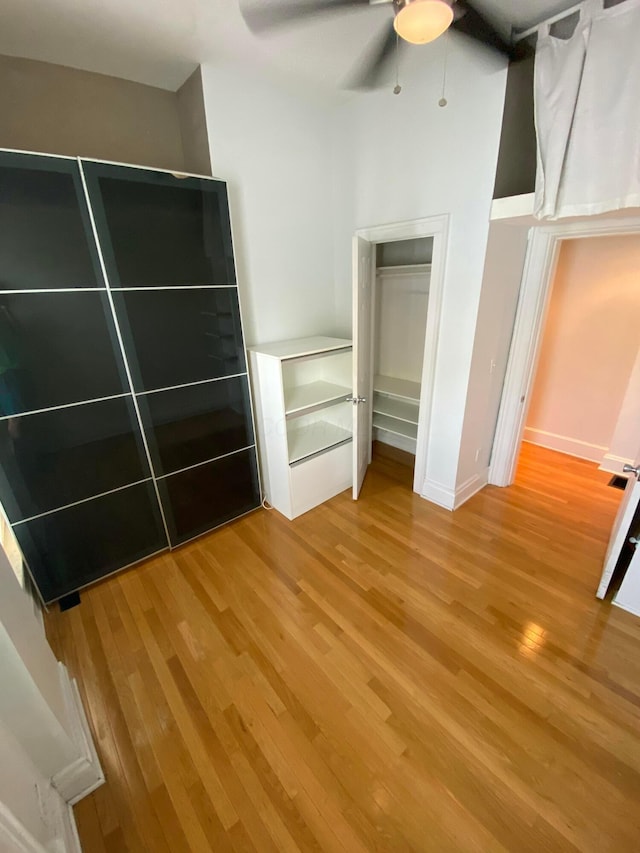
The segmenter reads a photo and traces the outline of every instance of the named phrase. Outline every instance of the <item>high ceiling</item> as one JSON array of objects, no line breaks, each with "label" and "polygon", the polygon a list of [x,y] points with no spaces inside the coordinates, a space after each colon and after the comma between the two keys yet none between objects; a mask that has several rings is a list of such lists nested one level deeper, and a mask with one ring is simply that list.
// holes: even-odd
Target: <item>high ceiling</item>
[{"label": "high ceiling", "polygon": [[[232,58],[258,66],[269,66],[329,89],[336,87],[366,48],[369,40],[377,35],[390,15],[390,6],[383,5],[313,21],[301,26],[258,39],[248,31],[240,12],[238,0],[0,0],[0,53],[56,63],[121,77],[173,90],[179,86],[198,63]],[[508,31],[511,25],[522,29],[572,5],[572,0],[477,0],[477,6]],[[243,2],[266,3],[270,0],[239,0]],[[428,45],[414,49],[426,51],[433,47]]]}]

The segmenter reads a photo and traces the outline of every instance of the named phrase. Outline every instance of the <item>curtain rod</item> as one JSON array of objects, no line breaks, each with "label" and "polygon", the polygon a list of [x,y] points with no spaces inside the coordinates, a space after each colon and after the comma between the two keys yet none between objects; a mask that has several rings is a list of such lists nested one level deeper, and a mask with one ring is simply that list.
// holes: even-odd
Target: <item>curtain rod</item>
[{"label": "curtain rod", "polygon": [[582,1],[557,14],[549,18],[539,22],[538,24],[522,31],[512,33],[511,43],[516,43],[536,33],[539,27],[544,23],[550,25],[559,21],[571,15],[580,10],[583,4]]}]

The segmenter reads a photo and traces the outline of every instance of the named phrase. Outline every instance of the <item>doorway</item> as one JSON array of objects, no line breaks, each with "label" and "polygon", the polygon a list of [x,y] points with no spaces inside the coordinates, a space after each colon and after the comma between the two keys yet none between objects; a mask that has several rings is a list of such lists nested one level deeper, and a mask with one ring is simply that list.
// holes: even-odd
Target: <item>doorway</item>
[{"label": "doorway", "polygon": [[[371,458],[373,438],[415,455],[413,490],[423,497],[426,471],[433,391],[444,279],[445,259],[449,216],[443,216],[358,230],[354,238],[353,291],[354,413],[354,476],[353,497],[357,498]],[[403,318],[412,302],[416,310],[415,315]]]},{"label": "doorway", "polygon": [[526,255],[511,344],[491,456],[489,482],[495,485],[507,486],[513,483],[533,390],[534,379],[540,358],[544,330],[551,300],[553,280],[557,269],[563,242],[582,238],[632,235],[636,237],[640,236],[640,218],[617,219],[603,217],[590,221],[575,221],[553,226],[539,226],[531,229]]},{"label": "doorway", "polygon": [[638,409],[637,402],[640,389],[640,342],[636,319],[640,314],[640,287],[636,276],[640,265],[640,235],[611,235],[561,240],[555,272],[551,284],[546,317],[540,336],[539,353],[524,424],[523,441],[558,452],[557,465],[576,457],[589,461],[611,475],[622,475],[624,464],[632,464],[637,450]]}]

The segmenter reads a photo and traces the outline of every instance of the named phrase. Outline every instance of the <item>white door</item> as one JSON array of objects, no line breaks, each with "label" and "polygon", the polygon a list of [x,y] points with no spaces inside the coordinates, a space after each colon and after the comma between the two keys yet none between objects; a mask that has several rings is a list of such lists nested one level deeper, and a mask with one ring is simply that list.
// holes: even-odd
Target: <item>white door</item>
[{"label": "white door", "polygon": [[372,326],[373,310],[373,257],[374,245],[360,237],[355,236],[353,240],[353,430],[353,498],[357,500],[371,457],[372,426],[371,415],[373,332]]},{"label": "white door", "polygon": [[596,594],[598,598],[604,598],[606,593],[623,546],[629,534],[630,526],[640,500],[640,468],[638,464],[639,452],[635,467],[628,480],[622,501],[614,523],[607,551],[600,583]]},{"label": "white door", "polygon": [[634,543],[635,551],[620,587],[614,599],[613,603],[622,608],[640,617],[640,545],[638,539],[638,534],[630,540]]}]

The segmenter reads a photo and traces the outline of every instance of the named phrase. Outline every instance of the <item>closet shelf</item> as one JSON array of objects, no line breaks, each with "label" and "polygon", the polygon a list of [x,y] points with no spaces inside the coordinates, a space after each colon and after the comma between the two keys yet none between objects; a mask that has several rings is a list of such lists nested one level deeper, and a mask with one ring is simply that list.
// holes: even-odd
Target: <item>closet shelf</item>
[{"label": "closet shelf", "polygon": [[420,383],[388,376],[376,375],[374,378],[374,391],[384,394],[415,402],[417,403],[420,399]]},{"label": "closet shelf", "polygon": [[352,434],[347,430],[334,424],[321,420],[301,427],[289,427],[288,432],[289,464],[292,464],[308,457],[336,446],[352,439]]},{"label": "closet shelf", "polygon": [[351,388],[324,381],[317,381],[310,383],[285,390],[285,409],[286,417],[290,417],[321,406],[328,406],[343,401],[351,392]]},{"label": "closet shelf", "polygon": [[373,426],[382,430],[413,439],[417,439],[417,424],[409,423],[395,418],[380,414],[374,413],[373,418]]},{"label": "closet shelf", "polygon": [[416,425],[418,424],[419,405],[415,402],[410,402],[390,396],[386,396],[376,393],[374,397],[373,410],[374,414],[379,414],[387,416]]},{"label": "closet shelf", "polygon": [[376,274],[378,276],[387,274],[400,275],[410,275],[431,273],[431,263],[419,263],[417,264],[401,264],[380,266],[376,268]]}]

